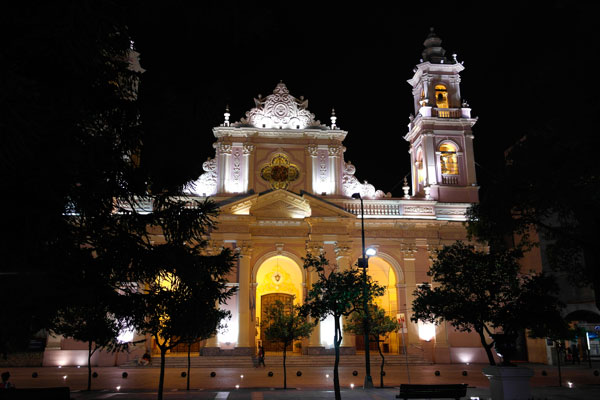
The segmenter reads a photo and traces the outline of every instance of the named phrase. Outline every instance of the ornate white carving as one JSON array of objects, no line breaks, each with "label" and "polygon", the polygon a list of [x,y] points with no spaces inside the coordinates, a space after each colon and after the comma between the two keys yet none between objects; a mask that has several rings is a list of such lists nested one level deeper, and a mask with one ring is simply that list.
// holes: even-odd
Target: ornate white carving
[{"label": "ornate white carving", "polygon": [[259,95],[259,98],[254,99],[256,107],[245,113],[247,118],[242,118],[239,123],[233,124],[236,126],[252,126],[258,128],[291,129],[319,128],[324,129],[320,122],[314,119],[314,115],[307,110],[308,101],[303,98],[297,99],[290,94],[288,89],[284,83],[280,82],[273,91],[273,94],[263,98]]},{"label": "ornate white carving", "polygon": [[348,163],[344,162],[343,166],[342,185],[343,191],[346,196],[351,197],[355,193],[360,193],[361,197],[365,199],[380,199],[386,197],[391,197],[390,193],[386,194],[380,190],[375,190],[374,186],[365,181],[365,183],[360,183],[358,179],[354,175],[356,168],[349,161]]},{"label": "ornate white carving", "polygon": [[243,151],[241,147],[234,146],[231,153],[232,155],[231,177],[233,181],[233,186],[240,186],[241,170],[241,165],[243,154],[242,156]]},{"label": "ornate white carving", "polygon": [[337,157],[341,156],[344,151],[345,151],[345,147],[343,146],[338,145],[332,146],[331,145],[328,147],[329,155],[332,156]]},{"label": "ornate white carving", "polygon": [[407,214],[430,214],[428,215],[434,214],[434,207],[432,206],[410,206],[406,205],[405,207],[404,205],[404,213]]},{"label": "ornate white carving", "polygon": [[254,144],[244,143],[243,148],[243,153],[244,155],[251,154],[254,150],[255,149],[255,145]]},{"label": "ornate white carving", "polygon": [[317,155],[318,146],[314,144],[311,144],[306,147],[306,152],[311,156],[312,156],[316,157]]},{"label": "ornate white carving", "polygon": [[230,143],[218,142],[215,147],[217,152],[217,153],[224,154],[231,154],[232,148],[232,144]]},{"label": "ornate white carving", "polygon": [[325,187],[329,179],[329,170],[328,166],[329,166],[328,160],[329,156],[327,150],[318,150],[318,179],[320,184],[319,186],[323,188]]},{"label": "ornate white carving", "polygon": [[217,164],[216,159],[212,158],[208,158],[208,160],[203,163],[203,170],[205,171],[192,185],[191,193],[201,196],[210,196],[216,194],[217,188]]}]

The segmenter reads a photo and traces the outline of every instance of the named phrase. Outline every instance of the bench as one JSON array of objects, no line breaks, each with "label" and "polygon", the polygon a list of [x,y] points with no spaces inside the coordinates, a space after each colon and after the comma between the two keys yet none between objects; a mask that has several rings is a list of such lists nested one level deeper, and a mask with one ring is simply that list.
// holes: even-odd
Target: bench
[{"label": "bench", "polygon": [[55,400],[70,400],[70,387],[51,387],[49,388],[13,388],[0,390],[0,400],[9,399],[32,399]]},{"label": "bench", "polygon": [[451,398],[458,400],[461,398],[466,396],[467,384],[429,384],[431,385],[423,384],[400,384],[400,394],[395,396],[404,400],[411,399],[422,399],[426,398],[428,399]]}]

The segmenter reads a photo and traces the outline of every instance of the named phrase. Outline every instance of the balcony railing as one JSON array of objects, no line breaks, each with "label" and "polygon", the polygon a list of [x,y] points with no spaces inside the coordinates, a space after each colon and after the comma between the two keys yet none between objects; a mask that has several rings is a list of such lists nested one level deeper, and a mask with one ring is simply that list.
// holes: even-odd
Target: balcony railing
[{"label": "balcony railing", "polygon": [[433,108],[432,111],[432,115],[433,117],[444,118],[460,118],[462,117],[462,113],[461,109],[453,108],[444,109],[442,108]]},{"label": "balcony railing", "polygon": [[458,185],[459,183],[459,176],[457,175],[442,175],[442,184],[447,185]]}]

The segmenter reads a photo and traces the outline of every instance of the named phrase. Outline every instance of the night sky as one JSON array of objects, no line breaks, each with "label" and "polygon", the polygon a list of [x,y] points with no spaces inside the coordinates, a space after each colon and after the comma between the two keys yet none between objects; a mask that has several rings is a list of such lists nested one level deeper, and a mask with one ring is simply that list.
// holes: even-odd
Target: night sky
[{"label": "night sky", "polygon": [[479,119],[474,128],[478,180],[483,185],[493,180],[494,168],[500,164],[504,150],[531,129],[541,129],[571,115],[574,110],[574,99],[585,97],[589,83],[578,71],[598,57],[594,25],[588,18],[594,10],[569,1],[497,3],[493,8],[485,2],[423,2],[409,7],[400,2],[360,4],[298,1],[268,5],[263,1],[241,2],[198,2],[194,5],[166,2],[162,5],[141,4],[130,27],[145,70],[140,95],[150,157],[164,167],[164,173],[178,179],[194,179],[202,172],[201,165],[207,158],[214,156],[212,127],[222,123],[225,105],[229,103],[232,121],[237,121],[254,106],[253,98],[260,94],[268,96],[281,79],[295,97],[303,96],[309,100],[308,109],[323,123],[329,124],[330,110],[335,107],[339,126],[348,131],[345,158],[357,167],[356,176],[395,196],[402,196],[401,178],[409,172],[408,143],[402,138],[406,134],[409,114],[414,113],[411,87],[406,81],[412,77],[430,27],[435,27],[449,58],[455,52],[467,68],[462,73],[462,95]]}]

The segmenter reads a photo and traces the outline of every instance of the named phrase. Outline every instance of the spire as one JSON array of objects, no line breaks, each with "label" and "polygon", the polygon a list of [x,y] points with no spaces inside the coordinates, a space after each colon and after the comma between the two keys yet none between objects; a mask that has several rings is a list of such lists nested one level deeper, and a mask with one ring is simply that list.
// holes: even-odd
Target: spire
[{"label": "spire", "polygon": [[336,109],[332,108],[331,115],[330,120],[331,118],[331,129],[337,129],[337,127],[336,122],[337,118],[335,114],[335,110]]},{"label": "spire", "polygon": [[230,126],[229,118],[230,116],[230,112],[229,107],[227,104],[226,107],[224,115],[224,122],[223,126]]},{"label": "spire", "polygon": [[441,47],[442,40],[437,35],[434,31],[434,29],[432,26],[428,35],[426,39],[423,43],[425,47],[422,53],[422,58],[424,62],[428,61],[432,63],[438,64],[442,64],[447,62],[445,55],[446,50]]}]

